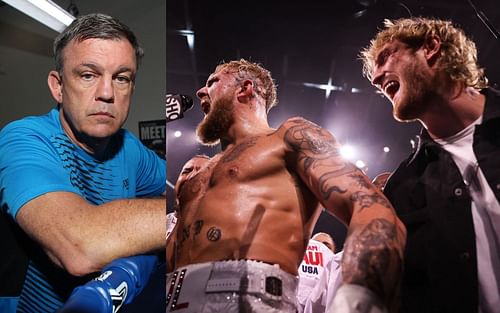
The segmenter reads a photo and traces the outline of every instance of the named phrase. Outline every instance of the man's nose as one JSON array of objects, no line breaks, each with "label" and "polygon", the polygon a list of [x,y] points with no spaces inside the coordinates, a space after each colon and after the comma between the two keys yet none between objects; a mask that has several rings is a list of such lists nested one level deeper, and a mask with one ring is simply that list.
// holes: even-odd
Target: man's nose
[{"label": "man's nose", "polygon": [[114,101],[114,89],[113,82],[112,78],[107,78],[103,76],[99,79],[98,85],[96,91],[96,100],[98,100],[109,103],[113,103]]},{"label": "man's nose", "polygon": [[196,96],[201,100],[204,97],[208,95],[207,91],[207,87],[206,86],[201,88],[196,92]]},{"label": "man's nose", "polygon": [[382,86],[381,86],[383,79],[384,75],[384,71],[383,71],[379,68],[375,68],[373,71],[372,76],[371,83],[378,88],[381,89]]}]

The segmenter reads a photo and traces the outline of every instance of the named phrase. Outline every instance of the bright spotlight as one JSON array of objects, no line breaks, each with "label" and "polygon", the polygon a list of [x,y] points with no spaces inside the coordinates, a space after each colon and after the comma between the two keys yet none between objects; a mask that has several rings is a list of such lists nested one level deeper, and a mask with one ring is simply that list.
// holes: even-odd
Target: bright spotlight
[{"label": "bright spotlight", "polygon": [[340,152],[341,156],[345,158],[350,160],[354,158],[356,154],[356,152],[354,148],[352,146],[348,145],[345,145],[340,148]]},{"label": "bright spotlight", "polygon": [[364,169],[366,167],[366,163],[365,162],[361,160],[357,160],[355,163],[356,167],[361,168],[359,169]]},{"label": "bright spotlight", "polygon": [[384,152],[386,153],[390,152],[390,148],[388,146],[384,146],[383,149]]},{"label": "bright spotlight", "polygon": [[174,137],[178,138],[182,136],[182,132],[178,130],[174,132]]}]

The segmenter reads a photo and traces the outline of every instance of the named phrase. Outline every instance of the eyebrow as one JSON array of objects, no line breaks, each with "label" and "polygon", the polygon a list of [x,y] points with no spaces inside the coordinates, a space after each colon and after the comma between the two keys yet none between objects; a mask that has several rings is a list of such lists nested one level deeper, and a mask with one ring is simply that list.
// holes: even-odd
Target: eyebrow
[{"label": "eyebrow", "polygon": [[123,73],[129,72],[131,77],[130,77],[132,81],[135,81],[136,71],[131,68],[127,66],[122,66],[112,75],[115,75]]},{"label": "eyebrow", "polygon": [[118,73],[129,72],[134,73],[135,71],[131,68],[127,66],[122,66],[115,72]]},{"label": "eyebrow", "polygon": [[209,76],[209,78],[207,80],[206,85],[208,86],[212,83],[214,83],[212,82],[218,78],[215,76]]},{"label": "eyebrow", "polygon": [[73,72],[79,72],[81,69],[81,67],[86,67],[98,72],[102,71],[102,67],[99,66],[93,63],[82,63],[73,69]]},{"label": "eyebrow", "polygon": [[390,53],[389,49],[390,48],[386,47],[380,51],[377,55],[375,59],[375,64],[380,66],[380,65],[384,64],[387,57]]}]

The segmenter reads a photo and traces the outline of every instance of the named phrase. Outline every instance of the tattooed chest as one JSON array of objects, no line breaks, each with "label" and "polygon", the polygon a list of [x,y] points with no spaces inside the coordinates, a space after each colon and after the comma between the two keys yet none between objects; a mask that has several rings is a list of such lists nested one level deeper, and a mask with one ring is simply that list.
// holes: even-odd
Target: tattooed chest
[{"label": "tattooed chest", "polygon": [[279,149],[276,144],[270,144],[266,139],[255,137],[226,151],[222,156],[215,166],[209,182],[209,186],[214,186],[220,183],[227,182],[232,183],[243,182],[256,179],[261,176],[268,175],[273,167],[279,166],[276,161],[276,156]]},{"label": "tattooed chest", "polygon": [[208,206],[208,207],[201,205],[198,203],[196,207],[191,207],[186,214],[182,217],[177,230],[177,242],[178,256],[189,260],[198,254],[210,244],[217,243],[224,233],[228,233],[223,231],[226,227],[217,220],[221,213],[217,211],[217,207]]}]

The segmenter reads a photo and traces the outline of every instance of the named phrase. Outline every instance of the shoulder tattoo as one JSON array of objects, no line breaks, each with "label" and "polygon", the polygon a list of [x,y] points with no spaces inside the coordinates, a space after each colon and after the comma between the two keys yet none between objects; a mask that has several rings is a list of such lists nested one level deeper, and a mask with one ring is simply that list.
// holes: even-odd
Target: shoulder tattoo
[{"label": "shoulder tattoo", "polygon": [[304,153],[305,154],[318,157],[335,155],[336,156],[340,155],[336,142],[332,135],[326,130],[311,122],[301,118],[294,118],[289,121],[289,123],[293,123],[290,128],[286,130],[284,137],[285,143],[295,151]]},{"label": "shoulder tattoo", "polygon": [[319,186],[323,199],[328,199],[332,193],[345,193],[347,190],[341,188],[332,183],[332,179],[340,176],[358,171],[356,167],[344,159],[340,155],[339,146],[332,134],[326,130],[311,122],[301,118],[295,118],[288,121],[291,124],[284,134],[284,140],[287,146],[297,153],[299,163],[303,168],[306,174],[310,173],[314,169],[322,168],[326,169],[319,175]]}]

